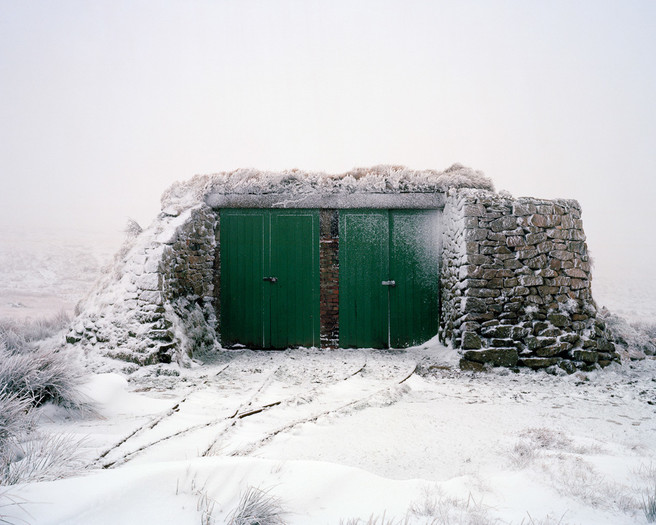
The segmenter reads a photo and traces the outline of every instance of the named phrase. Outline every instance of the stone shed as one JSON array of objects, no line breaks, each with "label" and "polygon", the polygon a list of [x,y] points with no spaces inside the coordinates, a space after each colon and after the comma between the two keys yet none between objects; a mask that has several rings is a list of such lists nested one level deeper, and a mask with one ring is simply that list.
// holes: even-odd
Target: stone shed
[{"label": "stone shed", "polygon": [[591,271],[579,205],[573,200],[517,199],[495,192],[492,182],[481,173],[457,164],[444,171],[417,171],[397,166],[379,166],[338,175],[292,171],[274,173],[245,170],[202,176],[171,186],[162,197],[162,212],[146,230],[133,227],[112,268],[84,302],[66,340],[109,356],[141,364],[178,361],[228,348],[281,349],[292,347],[401,348],[423,343],[435,336],[461,353],[461,367],[472,370],[493,366],[559,367],[569,372],[604,365],[618,359],[591,295]]}]

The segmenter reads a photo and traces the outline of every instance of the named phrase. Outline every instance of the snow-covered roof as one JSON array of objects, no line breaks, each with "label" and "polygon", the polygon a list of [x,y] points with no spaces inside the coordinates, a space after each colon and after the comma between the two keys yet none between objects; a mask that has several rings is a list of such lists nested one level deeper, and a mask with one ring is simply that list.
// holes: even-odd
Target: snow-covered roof
[{"label": "snow-covered roof", "polygon": [[282,194],[289,196],[351,194],[442,193],[451,188],[470,188],[494,191],[493,182],[481,172],[455,163],[445,171],[431,170],[413,170],[403,166],[381,165],[368,168],[357,168],[341,174],[328,174],[321,172],[307,172],[296,169],[274,172],[251,169],[241,169],[209,175],[198,175],[187,181],[174,183],[161,197],[162,211],[170,210],[177,213],[207,199],[213,195],[259,195]]}]

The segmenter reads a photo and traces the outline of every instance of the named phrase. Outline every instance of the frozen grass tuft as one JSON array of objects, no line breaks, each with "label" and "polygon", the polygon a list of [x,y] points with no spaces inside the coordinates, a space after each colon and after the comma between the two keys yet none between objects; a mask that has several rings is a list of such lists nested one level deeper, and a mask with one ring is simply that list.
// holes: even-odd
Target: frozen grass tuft
[{"label": "frozen grass tuft", "polygon": [[519,525],[567,525],[564,521],[564,514],[559,518],[555,518],[550,515],[538,519],[534,518],[527,512],[527,518],[522,519]]},{"label": "frozen grass tuft", "polygon": [[538,428],[529,428],[520,433],[520,439],[511,450],[509,455],[511,463],[515,468],[524,468],[539,458],[557,454],[564,452],[574,454],[585,454],[599,452],[600,448],[595,445],[576,445],[573,440],[561,431],[551,429],[544,427]]},{"label": "frozen grass tuft", "polygon": [[11,489],[0,487],[0,524],[14,525],[23,524],[29,524],[30,522],[26,520],[14,517],[11,519],[15,521],[10,521],[6,514],[2,510],[6,511],[10,507],[19,507],[25,514],[29,516],[29,513],[22,507],[25,501],[12,493]]},{"label": "frozen grass tuft", "polygon": [[[213,514],[216,501],[209,497],[205,484],[202,486],[197,486],[197,479],[195,475],[191,480],[191,492],[197,499],[196,509],[200,514],[200,519],[201,525],[215,525]],[[176,490],[176,495],[179,494],[179,484]]]},{"label": "frozen grass tuft", "polygon": [[42,436],[32,433],[33,426],[32,409],[50,401],[65,408],[90,410],[89,404],[83,399],[78,390],[83,378],[82,370],[70,358],[68,354],[58,351],[52,341],[42,341],[61,331],[69,322],[68,316],[60,314],[52,318],[21,322],[9,320],[0,320],[0,485],[10,485],[22,482],[50,480],[60,478],[74,467],[80,442],[67,436]]},{"label": "frozen grass tuft", "polygon": [[16,350],[28,343],[43,340],[56,334],[66,328],[70,322],[70,316],[63,310],[49,318],[29,319],[19,321],[11,319],[0,319],[0,332],[8,350]]},{"label": "frozen grass tuft", "polygon": [[25,347],[15,351],[8,351],[2,347],[0,339],[0,385],[7,394],[28,399],[31,405],[37,407],[49,401],[66,408],[76,409],[85,408],[85,403],[78,392],[78,388],[82,381],[82,372],[70,359],[66,353],[54,351],[46,345],[38,347]]},{"label": "frozen grass tuft", "polygon": [[525,468],[537,458],[538,454],[537,449],[534,444],[524,441],[518,441],[510,452],[510,461],[512,466],[519,469]]},{"label": "frozen grass tuft", "polygon": [[281,505],[279,498],[271,495],[268,490],[264,490],[250,486],[246,491],[241,494],[239,503],[233,512],[229,515],[227,523],[230,525],[285,525],[283,517],[285,513]]},{"label": "frozen grass tuft", "polygon": [[53,318],[21,323],[14,321],[0,321],[0,390],[8,395],[28,399],[32,406],[39,406],[47,402],[52,402],[67,408],[80,409],[86,406],[78,391],[82,379],[82,371],[72,361],[66,353],[60,351],[50,343],[41,341],[62,330],[68,322],[68,317],[63,313]]},{"label": "frozen grass tuft", "polygon": [[642,489],[641,507],[646,519],[648,523],[656,523],[656,466],[651,464],[649,465],[641,465],[641,466],[636,473],[637,477],[641,479],[643,488]]},{"label": "frozen grass tuft", "polygon": [[[367,521],[363,520],[359,518],[353,518],[345,520],[340,520],[340,525],[409,525],[410,521],[409,516],[395,521],[394,519],[390,518],[386,518],[385,513],[381,516],[377,516],[371,515]],[[427,525],[432,525],[432,522],[428,522]]]},{"label": "frozen grass tuft", "polygon": [[488,506],[483,505],[482,500],[476,500],[471,493],[467,499],[444,496],[439,490],[426,490],[423,499],[411,505],[408,511],[409,515],[418,518],[424,518],[427,525],[492,525],[499,522],[489,516]]},{"label": "frozen grass tuft", "polygon": [[650,488],[652,489],[647,490],[645,495],[643,496],[642,505],[643,510],[648,523],[652,523],[656,522],[656,483]]},{"label": "frozen grass tuft", "polygon": [[60,479],[83,468],[83,464],[80,460],[80,446],[83,441],[69,434],[43,436],[32,435],[27,439],[15,445],[11,454],[7,454],[3,461],[0,465],[0,485],[13,485],[18,483],[46,481]]},{"label": "frozen grass tuft", "polygon": [[28,410],[30,406],[29,400],[16,395],[7,393],[3,388],[0,392],[0,458],[8,450],[11,442],[24,433],[27,432],[31,425],[31,421],[28,415]]}]

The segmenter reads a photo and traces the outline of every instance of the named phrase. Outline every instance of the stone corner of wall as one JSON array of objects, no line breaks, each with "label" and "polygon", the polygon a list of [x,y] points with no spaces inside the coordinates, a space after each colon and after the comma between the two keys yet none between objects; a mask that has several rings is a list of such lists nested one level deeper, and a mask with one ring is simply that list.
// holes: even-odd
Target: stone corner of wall
[{"label": "stone corner of wall", "polygon": [[215,231],[217,216],[209,207],[200,204],[176,216],[163,214],[134,240],[131,248],[125,255],[120,270],[109,276],[94,298],[74,321],[66,337],[66,343],[79,345],[112,358],[141,365],[179,361],[197,351],[213,348],[216,340],[214,299]]},{"label": "stone corner of wall", "polygon": [[513,198],[509,196],[476,192],[459,192],[462,203],[459,222],[454,226],[446,222],[443,236],[442,277],[440,338],[460,351],[462,357],[461,368],[476,369],[487,366],[523,366],[535,369],[559,367],[567,372],[607,365],[619,359],[604,324],[596,315],[596,306],[591,295],[591,267],[577,201],[559,199]]}]

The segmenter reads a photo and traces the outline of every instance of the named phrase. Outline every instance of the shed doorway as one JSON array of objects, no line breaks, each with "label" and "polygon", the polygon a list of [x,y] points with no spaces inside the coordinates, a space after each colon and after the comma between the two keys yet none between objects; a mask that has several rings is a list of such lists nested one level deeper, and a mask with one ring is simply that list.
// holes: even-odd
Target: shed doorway
[{"label": "shed doorway", "polygon": [[439,261],[439,212],[434,210],[341,210],[339,219],[340,243],[339,263],[340,268],[339,325],[340,347],[400,348],[421,344],[436,335],[438,329]]},{"label": "shed doorway", "polygon": [[298,346],[319,346],[319,210],[273,210],[223,209],[220,213],[221,276],[220,282],[221,330],[222,344],[227,347],[242,346],[250,348],[279,349]]}]

